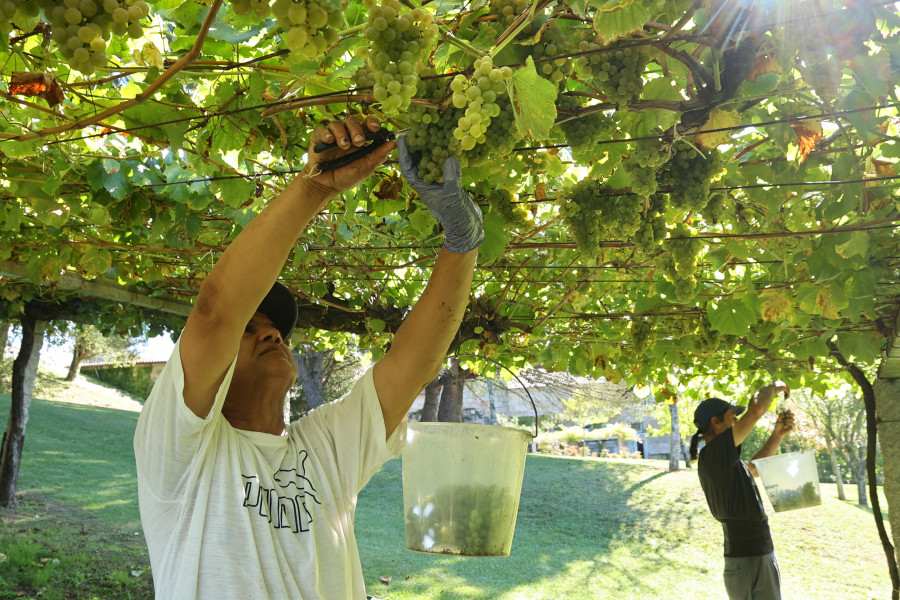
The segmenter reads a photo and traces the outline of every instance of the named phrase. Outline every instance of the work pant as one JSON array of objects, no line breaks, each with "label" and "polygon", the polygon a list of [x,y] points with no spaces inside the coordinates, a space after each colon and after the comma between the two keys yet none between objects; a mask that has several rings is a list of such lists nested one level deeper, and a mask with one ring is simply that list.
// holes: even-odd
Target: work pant
[{"label": "work pant", "polygon": [[725,585],[729,600],[781,600],[780,583],[780,571],[776,557],[774,553],[764,555],[747,557],[725,557],[724,576]]}]

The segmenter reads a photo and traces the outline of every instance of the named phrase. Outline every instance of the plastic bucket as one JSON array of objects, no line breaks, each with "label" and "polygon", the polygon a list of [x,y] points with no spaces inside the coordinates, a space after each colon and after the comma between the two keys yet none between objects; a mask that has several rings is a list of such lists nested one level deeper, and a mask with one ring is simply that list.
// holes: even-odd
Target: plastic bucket
[{"label": "plastic bucket", "polygon": [[814,451],[808,451],[781,454],[770,457],[754,460],[753,463],[756,467],[775,512],[779,512],[821,505],[821,495]]},{"label": "plastic bucket", "polygon": [[409,424],[406,445],[402,455],[402,476],[407,547],[411,550],[429,553],[468,556],[508,556],[511,548],[523,478],[527,442],[531,433],[522,430],[486,425],[429,422]]}]

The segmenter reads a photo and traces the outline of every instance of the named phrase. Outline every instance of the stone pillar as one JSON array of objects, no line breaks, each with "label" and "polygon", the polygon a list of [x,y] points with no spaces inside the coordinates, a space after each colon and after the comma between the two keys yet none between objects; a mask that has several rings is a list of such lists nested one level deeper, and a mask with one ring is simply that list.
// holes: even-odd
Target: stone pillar
[{"label": "stone pillar", "polygon": [[887,500],[893,543],[898,562],[900,562],[900,379],[876,379],[873,386],[876,398],[879,441],[884,462],[884,492]]}]

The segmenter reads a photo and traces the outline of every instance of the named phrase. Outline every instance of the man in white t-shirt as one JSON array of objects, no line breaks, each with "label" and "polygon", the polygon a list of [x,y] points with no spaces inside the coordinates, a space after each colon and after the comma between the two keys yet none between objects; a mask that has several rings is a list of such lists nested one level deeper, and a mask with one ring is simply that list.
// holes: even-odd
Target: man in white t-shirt
[{"label": "man in white t-shirt", "polygon": [[[232,242],[203,283],[183,331],[140,416],[134,442],[142,523],[148,545],[157,599],[283,599],[364,600],[366,593],[353,527],[357,494],[382,463],[399,454],[405,439],[405,417],[417,393],[437,375],[467,306],[477,248],[484,238],[480,211],[461,187],[458,161],[450,158],[444,165],[444,185],[426,185],[419,178],[404,141],[387,143],[348,165],[322,173],[315,165],[354,152],[364,145],[366,129],[375,132],[381,126],[373,118],[363,123],[353,118],[320,127],[311,135],[308,166]],[[444,227],[445,241],[426,289],[397,332],[387,353],[342,400],[320,407],[287,427],[283,421],[283,402],[297,375],[287,342],[298,312],[292,293],[275,280],[301,233],[333,197],[365,180],[397,144],[402,173]],[[339,148],[317,153],[311,148],[319,142],[336,143]]]}]

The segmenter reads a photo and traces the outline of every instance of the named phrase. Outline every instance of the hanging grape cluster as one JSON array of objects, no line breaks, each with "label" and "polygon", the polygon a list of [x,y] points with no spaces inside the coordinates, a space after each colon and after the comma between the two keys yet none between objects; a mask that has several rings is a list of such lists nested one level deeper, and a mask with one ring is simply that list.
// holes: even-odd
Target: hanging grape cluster
[{"label": "hanging grape cluster", "polygon": [[464,109],[464,113],[458,120],[453,134],[463,151],[470,151],[478,144],[484,144],[487,139],[486,134],[492,118],[500,115],[501,110],[497,100],[506,94],[506,81],[511,78],[512,72],[511,67],[494,68],[491,57],[477,58],[474,64],[474,73],[470,81],[465,75],[458,75],[451,81],[452,99],[453,106],[458,109]]},{"label": "hanging grape cluster", "polygon": [[[492,163],[499,170],[503,165],[498,159],[510,154],[522,137],[516,126],[514,112],[504,84],[513,73],[509,67],[495,68],[489,56],[476,61],[474,73],[470,79],[460,74],[451,81],[452,104],[444,111],[434,108],[411,106],[409,112],[410,130],[406,136],[410,151],[422,153],[419,163],[419,176],[428,183],[441,181],[444,159],[455,156],[463,167]],[[423,79],[418,84],[417,97],[440,101],[447,92],[441,79]],[[422,72],[431,75],[433,71]]]},{"label": "hanging grape cluster", "polygon": [[664,252],[656,259],[665,276],[676,287],[676,296],[680,301],[685,302],[692,300],[696,295],[697,281],[695,277],[698,259],[702,244],[700,240],[693,237],[691,230],[686,224],[680,223],[672,230],[670,238],[663,242]]},{"label": "hanging grape cluster", "polygon": [[512,193],[505,188],[499,187],[494,189],[486,196],[486,201],[492,212],[498,214],[514,229],[519,229],[527,227],[531,224],[530,216],[528,211],[523,204],[514,202],[514,197]]},{"label": "hanging grape cluster", "polygon": [[629,239],[637,233],[642,223],[642,199],[634,195],[617,195],[608,193],[600,181],[593,179],[585,179],[575,184],[564,194],[560,214],[576,242],[580,251],[590,256],[598,256],[602,241]]},{"label": "hanging grape cluster", "polygon": [[557,26],[554,20],[544,31],[539,42],[535,43],[532,49],[532,54],[538,74],[558,86],[564,85],[568,76],[572,71],[573,61],[568,55],[572,53],[575,46]]},{"label": "hanging grape cluster", "polygon": [[702,210],[702,214],[703,218],[707,223],[716,224],[725,216],[725,203],[728,196],[723,193],[719,192],[710,195],[708,202]]},{"label": "hanging grape cluster", "polygon": [[58,45],[60,54],[64,57],[71,68],[89,76],[96,70],[107,65],[107,43],[112,36],[139,38],[144,35],[142,21],[150,15],[150,5],[143,0],[66,0],[59,2],[52,0],[1,0],[0,5],[0,34],[8,35],[12,29],[12,19],[17,16],[35,18],[43,11],[46,20],[50,22],[52,39]]},{"label": "hanging grape cluster", "polygon": [[595,51],[577,58],[576,69],[579,74],[588,84],[596,86],[607,98],[610,102],[617,104],[621,110],[640,97],[643,87],[643,72],[649,61],[649,55],[640,47],[627,47],[619,49],[602,50],[598,44],[584,40],[577,45],[578,52]]},{"label": "hanging grape cluster", "polygon": [[646,200],[646,208],[643,220],[634,238],[634,243],[640,248],[647,250],[652,250],[659,246],[666,237],[667,233],[667,225],[665,215],[667,202],[665,194],[654,194]]},{"label": "hanging grape cluster", "polygon": [[672,205],[676,209],[684,211],[701,211],[708,204],[710,184],[722,174],[723,166],[719,151],[715,148],[701,151],[684,140],[677,140],[671,145],[672,156],[657,172],[657,181],[661,187],[668,188]]},{"label": "hanging grape cluster", "polygon": [[631,145],[629,154],[623,161],[622,166],[629,174],[631,183],[630,187],[633,192],[644,197],[648,197],[654,194],[658,187],[656,173],[659,167],[667,161],[668,154],[661,151],[659,141],[650,139],[635,142]]},{"label": "hanging grape cluster", "polygon": [[[574,118],[560,121],[559,127],[565,136],[566,142],[570,147],[574,154],[593,153],[598,142],[621,137],[614,120],[597,110]],[[572,96],[562,95],[559,101],[560,116],[585,107],[579,100]]]},{"label": "hanging grape cluster", "polygon": [[402,14],[403,5],[397,0],[389,0],[382,5],[370,6],[365,34],[370,46],[361,49],[360,55],[366,58],[366,68],[355,77],[357,85],[371,86],[374,97],[381,105],[382,113],[395,114],[407,109],[414,94],[419,80],[418,66],[426,61],[438,32],[430,14],[418,8]]},{"label": "hanging grape cluster", "polygon": [[636,319],[630,323],[629,332],[632,345],[632,350],[636,356],[642,356],[656,345],[657,336],[656,332],[648,321],[644,319]]},{"label": "hanging grape cluster", "polygon": [[702,313],[697,320],[695,332],[690,336],[690,341],[695,351],[699,354],[712,354],[718,351],[723,337],[720,331],[713,329],[708,317],[705,313]]},{"label": "hanging grape cluster", "polygon": [[276,0],[270,6],[270,0],[232,0],[232,6],[235,13],[241,15],[254,14],[261,19],[267,19],[271,13],[275,16],[279,27],[283,29],[282,41],[291,53],[308,58],[314,57],[322,53],[339,38],[339,31],[343,24],[343,16],[341,10],[328,3],[315,0]]}]

